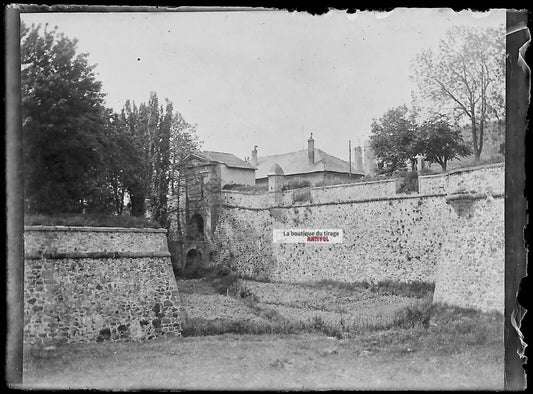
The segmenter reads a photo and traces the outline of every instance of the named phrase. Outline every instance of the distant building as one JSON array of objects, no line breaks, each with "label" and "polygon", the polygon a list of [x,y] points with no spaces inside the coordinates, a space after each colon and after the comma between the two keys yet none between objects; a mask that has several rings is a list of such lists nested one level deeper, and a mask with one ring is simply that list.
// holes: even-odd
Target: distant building
[{"label": "distant building", "polygon": [[308,141],[308,149],[284,154],[268,156],[257,156],[257,145],[252,152],[251,164],[256,166],[255,181],[257,185],[267,185],[268,181],[268,176],[275,170],[284,174],[285,184],[302,180],[307,181],[312,185],[329,185],[343,183],[363,177],[365,175],[362,168],[356,168],[353,163],[350,172],[350,163],[329,154],[320,149],[314,148],[314,140],[311,136]]},{"label": "distant building", "polygon": [[220,181],[220,188],[227,184],[232,184],[255,185],[255,172],[256,168],[248,162],[244,161],[229,153],[209,151],[203,151],[188,155],[183,161],[186,167],[190,168],[194,167],[201,172],[200,167],[204,167],[206,173],[214,172]]}]

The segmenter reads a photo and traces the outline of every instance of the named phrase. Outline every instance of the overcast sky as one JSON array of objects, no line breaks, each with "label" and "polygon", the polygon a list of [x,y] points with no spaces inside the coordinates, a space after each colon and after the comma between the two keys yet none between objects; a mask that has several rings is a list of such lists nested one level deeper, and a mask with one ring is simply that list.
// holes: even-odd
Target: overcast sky
[{"label": "overcast sky", "polygon": [[78,50],[89,54],[89,63],[98,65],[95,70],[106,94],[107,105],[119,111],[127,99],[142,102],[148,101],[150,91],[155,91],[160,99],[168,98],[189,123],[197,123],[199,137],[204,141],[203,149],[233,153],[242,158],[249,155],[254,145],[258,145],[259,155],[277,154],[303,149],[312,131],[316,147],[348,161],[348,141],[352,139],[352,148],[369,135],[372,119],[381,117],[388,109],[403,104],[409,104],[415,84],[410,78],[410,62],[422,48],[435,48],[447,29],[454,25],[495,26],[505,24],[505,10],[494,10],[487,13],[455,12],[448,10],[396,9],[390,13],[366,12],[349,15],[340,11],[333,11],[321,16],[281,11],[132,13],[46,13],[20,14],[25,23],[48,23],[78,41]]}]

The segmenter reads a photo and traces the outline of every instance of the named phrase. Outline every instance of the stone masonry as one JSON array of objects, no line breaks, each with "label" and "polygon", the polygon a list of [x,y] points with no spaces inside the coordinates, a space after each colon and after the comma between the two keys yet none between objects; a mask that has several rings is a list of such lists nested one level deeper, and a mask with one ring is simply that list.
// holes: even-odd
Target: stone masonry
[{"label": "stone masonry", "polygon": [[[241,274],[252,278],[291,282],[314,281],[324,279],[348,282],[392,280],[401,282],[426,281],[435,283],[435,301],[485,310],[503,311],[504,255],[504,163],[470,168],[432,176],[419,176],[419,193],[397,194],[393,181],[307,188],[306,198],[296,198],[299,194],[294,191],[285,191],[275,198],[274,193],[254,194],[221,191],[223,204],[213,235],[213,257],[211,264],[227,262]],[[345,238],[341,244],[276,244],[272,242],[272,229],[343,228]]]},{"label": "stone masonry", "polygon": [[166,230],[147,229],[93,228],[53,226],[25,226],[24,322],[24,342],[30,345],[45,345],[66,342],[84,342],[151,339],[163,335],[180,335],[181,328],[179,296],[166,245]]}]

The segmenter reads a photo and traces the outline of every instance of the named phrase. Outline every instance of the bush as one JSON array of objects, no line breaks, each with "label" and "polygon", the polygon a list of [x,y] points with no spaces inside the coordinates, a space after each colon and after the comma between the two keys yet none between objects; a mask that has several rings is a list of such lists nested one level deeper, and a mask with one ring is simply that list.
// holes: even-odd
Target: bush
[{"label": "bush", "polygon": [[396,313],[394,319],[394,325],[395,325],[401,328],[410,328],[419,327],[428,328],[430,320],[432,307],[430,302],[407,306]]},{"label": "bush", "polygon": [[282,188],[282,190],[289,190],[302,188],[306,187],[310,187],[311,184],[310,181],[303,179],[295,179],[293,180],[289,180]]},{"label": "bush", "polygon": [[245,191],[248,192],[265,192],[269,189],[267,184],[263,185],[254,185],[234,184],[225,184],[222,189],[225,190]]},{"label": "bush", "polygon": [[416,171],[400,172],[400,184],[397,193],[405,193],[418,192],[418,174]]}]

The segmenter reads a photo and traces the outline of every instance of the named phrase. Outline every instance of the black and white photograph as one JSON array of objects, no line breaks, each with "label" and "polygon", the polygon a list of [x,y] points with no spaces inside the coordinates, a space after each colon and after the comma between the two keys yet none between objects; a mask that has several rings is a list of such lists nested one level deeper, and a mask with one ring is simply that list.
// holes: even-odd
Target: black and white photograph
[{"label": "black and white photograph", "polygon": [[[527,76],[515,83],[508,78],[528,73],[523,58],[530,36],[525,26],[511,29],[507,9],[453,11],[447,8],[396,8],[389,11],[330,10],[321,14],[265,8],[85,8],[21,8],[16,21],[14,92],[18,92],[19,140],[19,172],[12,171],[20,215],[20,265],[9,263],[11,310],[11,349],[16,387],[25,389],[174,390],[499,390],[520,388],[524,346],[519,323],[526,310],[515,299],[520,278],[525,275],[524,240],[509,238],[522,222],[508,219],[511,211],[525,216],[525,204],[510,201],[511,192],[522,195],[523,143],[508,136],[526,133],[514,119],[521,114],[508,89],[523,89]],[[508,185],[510,166],[518,171],[511,190]],[[526,37],[512,47],[510,35]]]}]

